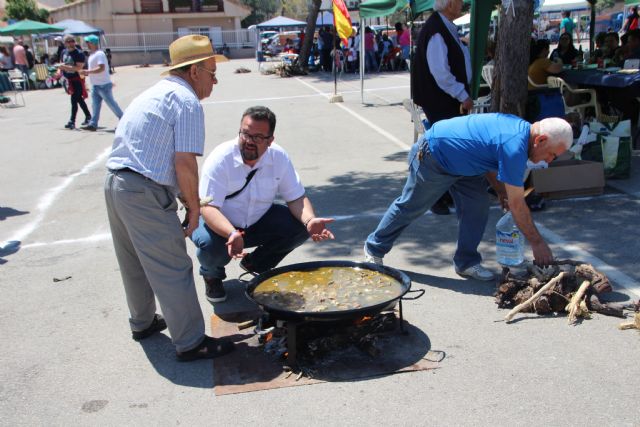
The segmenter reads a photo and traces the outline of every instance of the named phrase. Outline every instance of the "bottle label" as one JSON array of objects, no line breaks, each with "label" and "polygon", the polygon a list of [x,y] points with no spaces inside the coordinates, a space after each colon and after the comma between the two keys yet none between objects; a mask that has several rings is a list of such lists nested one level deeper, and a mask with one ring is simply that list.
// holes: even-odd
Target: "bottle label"
[{"label": "bottle label", "polygon": [[523,239],[520,231],[514,228],[511,232],[507,232],[496,230],[496,249],[497,261],[502,264],[515,266],[521,264],[523,261]]}]

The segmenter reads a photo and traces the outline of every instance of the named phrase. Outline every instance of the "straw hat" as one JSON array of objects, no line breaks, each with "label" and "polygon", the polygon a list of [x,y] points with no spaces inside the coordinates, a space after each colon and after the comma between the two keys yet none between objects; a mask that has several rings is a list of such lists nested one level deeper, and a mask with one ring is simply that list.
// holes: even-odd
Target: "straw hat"
[{"label": "straw hat", "polygon": [[208,37],[200,35],[186,35],[176,40],[170,44],[169,49],[171,63],[167,71],[161,74],[166,74],[171,70],[202,61],[216,56],[210,41]]}]

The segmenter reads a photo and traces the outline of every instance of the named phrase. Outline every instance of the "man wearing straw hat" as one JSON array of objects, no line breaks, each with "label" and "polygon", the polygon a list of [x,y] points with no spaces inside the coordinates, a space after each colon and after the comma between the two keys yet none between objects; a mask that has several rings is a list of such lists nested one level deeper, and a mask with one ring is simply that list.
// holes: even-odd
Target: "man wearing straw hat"
[{"label": "man wearing straw hat", "polygon": [[90,52],[87,70],[82,70],[82,74],[89,77],[92,85],[92,116],[87,125],[80,128],[89,131],[96,131],[100,116],[102,101],[104,100],[107,105],[116,116],[120,119],[123,113],[120,107],[113,97],[112,89],[113,85],[111,81],[107,57],[103,51],[99,49],[99,39],[95,34],[84,37]]},{"label": "man wearing straw hat", "polygon": [[[205,335],[204,319],[199,305],[194,282],[192,262],[186,250],[185,237],[189,237],[199,222],[198,171],[196,157],[202,155],[204,147],[204,113],[199,101],[210,96],[216,77],[216,62],[212,46],[207,36],[187,35],[173,42],[169,48],[171,60],[168,76],[138,96],[127,108],[117,127],[112,151],[106,165],[108,169],[105,185],[107,211],[117,259],[119,264],[129,309],[132,338],[138,342],[168,327],[179,361],[186,361],[218,357],[233,350],[233,343]],[[178,217],[176,197],[178,193],[188,210],[184,228]],[[156,297],[160,305],[164,318],[156,313]]]}]

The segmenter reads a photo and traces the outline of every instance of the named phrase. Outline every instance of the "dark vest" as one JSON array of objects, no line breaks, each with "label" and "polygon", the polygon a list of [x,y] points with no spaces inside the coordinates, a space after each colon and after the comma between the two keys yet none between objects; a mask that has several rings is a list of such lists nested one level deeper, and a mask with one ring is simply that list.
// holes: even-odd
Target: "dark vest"
[{"label": "dark vest", "polygon": [[437,84],[430,70],[426,57],[426,51],[428,43],[432,36],[438,33],[442,36],[447,48],[449,68],[457,81],[464,84],[466,92],[470,94],[466,70],[464,53],[441,18],[439,13],[433,13],[422,28],[418,38],[417,49],[412,66],[411,75],[412,96],[414,103],[422,107],[428,119],[432,124],[440,120],[460,116],[460,102],[442,90]]}]

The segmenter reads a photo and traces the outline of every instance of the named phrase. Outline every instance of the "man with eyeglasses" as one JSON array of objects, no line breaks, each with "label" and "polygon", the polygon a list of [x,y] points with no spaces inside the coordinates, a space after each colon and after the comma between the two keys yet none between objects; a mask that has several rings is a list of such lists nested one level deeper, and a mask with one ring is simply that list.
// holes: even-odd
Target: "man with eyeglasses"
[{"label": "man with eyeglasses", "polygon": [[[198,225],[199,212],[197,156],[202,155],[204,148],[204,115],[200,100],[208,97],[217,81],[215,77],[216,59],[208,37],[197,35],[187,35],[173,42],[169,47],[172,64],[169,68],[168,77],[160,81],[133,100],[124,113],[117,128],[111,154],[106,165],[109,170],[105,182],[105,196],[110,227],[130,313],[130,324],[133,340],[140,341],[168,327],[179,361],[186,361],[217,357],[232,351],[234,347],[232,342],[207,336],[194,282],[192,261],[187,252],[185,240]],[[188,210],[187,220],[183,227],[178,217],[176,197],[178,193]],[[164,318],[156,313],[156,297],[160,305]]]},{"label": "man with eyeglasses", "polygon": [[[192,236],[200,263],[200,272],[205,282],[207,299],[213,304],[227,300],[222,280],[226,278],[225,267],[232,259],[240,259],[240,267],[249,273],[258,274],[275,267],[284,257],[311,237],[316,242],[335,238],[326,227],[333,219],[316,217],[313,207],[285,150],[277,144],[273,143],[276,117],[267,107],[257,106],[246,110],[242,116],[238,139],[217,146],[208,157],[203,166],[199,191],[201,199],[210,201],[201,210],[200,224]],[[278,194],[286,201],[286,206],[273,202]],[[245,248],[257,247],[252,253],[246,253]]]}]

